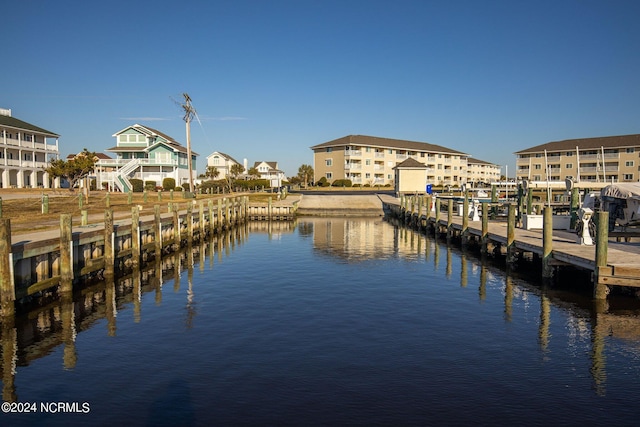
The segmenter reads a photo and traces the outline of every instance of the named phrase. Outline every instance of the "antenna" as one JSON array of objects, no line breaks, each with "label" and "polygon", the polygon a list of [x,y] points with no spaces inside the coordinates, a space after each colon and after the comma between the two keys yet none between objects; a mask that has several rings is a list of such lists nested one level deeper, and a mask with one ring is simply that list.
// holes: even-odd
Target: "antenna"
[{"label": "antenna", "polygon": [[195,109],[192,105],[191,98],[187,93],[183,93],[184,103],[180,105],[185,113],[183,118],[186,123],[187,154],[187,158],[189,179],[189,185],[190,191],[192,194],[194,190],[193,185],[192,158],[191,150],[190,123],[194,116],[197,114]]}]

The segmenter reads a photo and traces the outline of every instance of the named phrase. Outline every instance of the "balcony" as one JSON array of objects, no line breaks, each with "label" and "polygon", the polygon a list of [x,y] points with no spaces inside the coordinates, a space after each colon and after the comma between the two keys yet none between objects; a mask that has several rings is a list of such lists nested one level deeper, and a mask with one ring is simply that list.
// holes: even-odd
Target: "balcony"
[{"label": "balcony", "polygon": [[362,151],[360,150],[345,150],[345,157],[349,157],[360,156],[362,155]]},{"label": "balcony", "polygon": [[345,165],[345,170],[360,170],[361,168],[361,164],[357,163],[348,163],[346,164]]},{"label": "balcony", "polygon": [[127,164],[133,160],[139,160],[142,166],[178,166],[178,160],[164,159],[148,159],[143,158],[139,159],[99,159],[95,166],[102,167],[115,167],[119,168]]}]

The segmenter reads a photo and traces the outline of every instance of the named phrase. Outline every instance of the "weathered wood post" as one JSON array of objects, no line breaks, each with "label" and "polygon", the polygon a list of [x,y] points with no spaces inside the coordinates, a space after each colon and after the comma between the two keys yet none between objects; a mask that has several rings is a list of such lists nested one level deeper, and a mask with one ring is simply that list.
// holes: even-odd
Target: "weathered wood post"
[{"label": "weathered wood post", "polygon": [[173,215],[173,235],[174,243],[178,249],[181,245],[181,230],[179,214],[178,209],[174,209],[172,213]]},{"label": "weathered wood post", "polygon": [[146,204],[148,200],[148,191],[145,189],[143,192],[143,202]]},{"label": "weathered wood post", "polygon": [[217,207],[217,211],[216,222],[218,233],[222,231],[223,225],[222,204],[222,199],[218,199]]},{"label": "weathered wood post", "polygon": [[60,289],[61,293],[72,292],[71,285],[73,278],[73,257],[72,224],[72,218],[71,214],[61,214],[60,219]]},{"label": "weathered wood post", "polygon": [[507,234],[507,263],[511,264],[516,261],[515,235],[516,221],[516,217],[515,213],[516,207],[513,203],[509,203],[508,206]]},{"label": "weathered wood post", "polygon": [[594,294],[594,299],[605,299],[609,291],[608,287],[602,280],[602,271],[607,268],[608,256],[608,235],[609,213],[608,211],[598,211],[598,218],[595,259],[596,269],[595,273]]},{"label": "weathered wood post", "polygon": [[204,205],[204,201],[200,200],[199,203],[199,222],[198,226],[199,236],[200,240],[203,240],[206,233],[205,222]]},{"label": "weathered wood post", "polygon": [[191,201],[190,200],[187,204],[186,212],[187,232],[187,236],[186,236],[188,244],[192,244],[193,234],[193,206]]},{"label": "weathered wood post", "polygon": [[81,193],[78,197],[78,204],[79,210],[82,210],[83,208],[83,197]]},{"label": "weathered wood post", "polygon": [[130,205],[132,204],[132,200],[133,192],[132,190],[128,192],[128,204]]},{"label": "weathered wood post", "polygon": [[137,206],[133,206],[131,209],[132,216],[131,223],[131,229],[132,255],[131,259],[133,268],[139,266],[141,255],[140,229],[139,216],[139,210]]},{"label": "weathered wood post", "polygon": [[113,209],[110,208],[105,210],[104,217],[104,273],[105,277],[113,278],[114,274],[114,266],[115,262],[114,257],[114,224]]},{"label": "weathered wood post", "polygon": [[524,204],[524,189],[522,183],[518,183],[517,198],[517,204],[516,223],[518,227],[522,227],[522,216]]},{"label": "weathered wood post", "polygon": [[533,212],[533,190],[530,188],[528,188],[527,191],[527,203],[526,201],[527,206],[526,209],[527,215],[531,215]]},{"label": "weathered wood post", "polygon": [[491,219],[495,219],[496,212],[496,208],[497,209],[495,205],[498,201],[497,187],[494,183],[492,186],[491,184],[491,204],[492,202],[491,209],[491,216],[490,214]]},{"label": "weathered wood post", "polygon": [[157,193],[157,198],[158,202],[161,202],[162,200],[162,190],[158,190]]},{"label": "weathered wood post", "polygon": [[48,214],[49,212],[49,199],[48,195],[44,194],[42,198],[42,214]]},{"label": "weathered wood post", "polygon": [[225,226],[227,229],[230,228],[231,223],[230,206],[230,199],[226,198],[225,197],[224,202],[225,216],[224,214],[225,222]]},{"label": "weathered wood post", "polygon": [[4,218],[0,220],[0,308],[4,317],[13,316],[15,312],[15,308],[14,304],[15,298],[15,286],[12,271],[13,256],[12,255],[11,232],[10,219]]},{"label": "weathered wood post", "polygon": [[213,236],[215,232],[215,222],[213,206],[213,200],[209,199],[208,204],[209,225],[209,232],[211,236]]},{"label": "weathered wood post", "polygon": [[441,200],[440,198],[436,198],[435,205],[435,209],[434,238],[437,238],[439,233],[439,224],[440,218],[441,204]]},{"label": "weathered wood post", "polygon": [[81,212],[81,224],[82,226],[86,226],[88,223],[88,211],[85,209],[84,208]]},{"label": "weathered wood post", "polygon": [[489,208],[490,204],[487,202],[482,202],[482,214],[481,237],[481,253],[486,255],[488,252],[489,241],[488,232],[488,228]]},{"label": "weathered wood post", "polygon": [[172,189],[170,189],[170,200],[172,200],[173,202],[174,198],[174,190]]},{"label": "weathered wood post", "polygon": [[105,198],[105,206],[107,209],[110,208],[110,192],[107,192]]},{"label": "weathered wood post", "polygon": [[464,199],[463,202],[463,206],[462,229],[461,233],[462,241],[462,245],[464,246],[468,243],[469,235],[468,229],[469,217],[469,195],[468,191],[464,191],[463,194]]},{"label": "weathered wood post", "polygon": [[552,207],[548,206],[544,208],[543,217],[543,245],[542,268],[542,278],[552,278],[554,272],[552,263],[553,229],[553,212]]},{"label": "weathered wood post", "polygon": [[2,218],[2,199],[0,196],[0,218]]},{"label": "weathered wood post", "polygon": [[272,197],[270,196],[268,200],[268,216],[270,221],[272,218],[273,213],[272,210],[273,209],[272,204]]},{"label": "weathered wood post", "polygon": [[448,201],[447,212],[448,212],[447,223],[447,230],[446,237],[448,241],[453,235],[453,200],[451,197]]},{"label": "weathered wood post", "polygon": [[156,204],[154,207],[154,235],[155,233],[154,240],[154,248],[155,256],[156,260],[161,258],[162,248],[163,244],[162,242],[163,238],[162,233],[162,226],[160,210],[160,205]]},{"label": "weathered wood post", "polygon": [[571,189],[570,198],[570,229],[576,229],[576,223],[578,219],[579,201],[579,189],[575,187]]}]

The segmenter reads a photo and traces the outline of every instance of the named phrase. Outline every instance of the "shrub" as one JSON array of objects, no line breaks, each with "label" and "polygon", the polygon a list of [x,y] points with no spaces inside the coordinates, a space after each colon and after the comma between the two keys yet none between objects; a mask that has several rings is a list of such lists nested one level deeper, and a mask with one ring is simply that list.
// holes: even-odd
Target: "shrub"
[{"label": "shrub", "polygon": [[150,180],[144,182],[144,189],[148,191],[155,191],[156,189],[156,181],[152,180]]},{"label": "shrub", "polygon": [[190,187],[189,183],[183,183],[182,185],[183,191],[189,191]]},{"label": "shrub", "polygon": [[334,187],[352,187],[352,183],[351,180],[347,179],[337,179],[336,181],[335,179],[331,185]]},{"label": "shrub", "polygon": [[168,177],[166,178],[164,178],[162,182],[162,186],[163,190],[168,191],[173,189],[176,187],[175,180],[174,178]]},{"label": "shrub", "polygon": [[143,192],[144,188],[144,185],[143,180],[133,178],[129,180],[132,186],[133,192]]},{"label": "shrub", "polygon": [[316,184],[319,186],[323,187],[328,185],[328,182],[326,177],[321,177],[317,182]]}]

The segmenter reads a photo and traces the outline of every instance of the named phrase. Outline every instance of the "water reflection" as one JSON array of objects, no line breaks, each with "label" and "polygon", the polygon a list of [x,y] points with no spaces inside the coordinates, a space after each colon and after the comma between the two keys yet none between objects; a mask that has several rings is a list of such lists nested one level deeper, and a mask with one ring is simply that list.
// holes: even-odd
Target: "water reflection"
[{"label": "water reflection", "polygon": [[[204,272],[208,263],[208,276],[212,276],[223,262],[250,239],[250,235],[265,234],[272,240],[280,240],[297,231],[305,239],[312,239],[314,253],[349,263],[396,258],[415,262],[409,267],[437,271],[445,263],[442,283],[430,282],[431,287],[452,283],[447,289],[453,299],[469,294],[487,310],[492,296],[498,295],[494,315],[510,327],[522,324],[522,317],[538,323],[529,339],[540,351],[543,363],[550,361],[555,337],[578,356],[588,352],[590,365],[589,372],[595,392],[602,397],[606,394],[607,372],[606,350],[610,338],[629,341],[637,347],[640,342],[640,320],[637,306],[620,313],[609,305],[593,304],[590,300],[572,296],[565,292],[522,280],[514,270],[503,271],[494,261],[458,247],[399,226],[392,226],[381,220],[342,218],[306,218],[293,222],[254,222],[173,253],[148,265],[131,269],[127,275],[116,280],[112,278],[89,285],[71,297],[49,300],[11,320],[3,321],[1,332],[3,400],[16,402],[19,396],[15,384],[15,370],[53,352],[56,347],[62,346],[62,363],[65,369],[75,369],[83,355],[76,346],[76,337],[102,319],[106,320],[106,336],[116,338],[118,330],[118,314],[126,306],[132,308],[132,322],[141,323],[151,310],[143,305],[145,293],[153,293],[153,304],[160,306],[163,302],[164,284],[173,281],[173,293],[183,290],[185,297],[180,300],[180,320],[188,330],[196,329],[197,323],[209,314],[203,308],[203,289],[198,287],[197,271]],[[564,329],[566,336],[554,337],[551,332],[554,314],[560,311],[568,313]],[[186,387],[183,379],[176,379],[175,388]],[[323,319],[323,313],[316,313],[317,318]],[[157,403],[164,402],[161,395]]]}]

